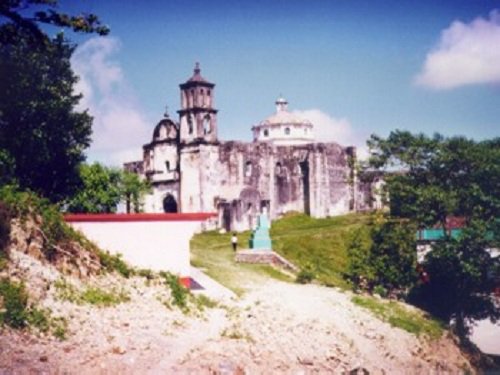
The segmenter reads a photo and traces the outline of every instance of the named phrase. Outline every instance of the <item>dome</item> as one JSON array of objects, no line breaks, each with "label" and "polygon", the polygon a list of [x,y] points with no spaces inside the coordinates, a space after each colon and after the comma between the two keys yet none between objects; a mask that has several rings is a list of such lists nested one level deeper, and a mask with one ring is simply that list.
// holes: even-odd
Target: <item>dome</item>
[{"label": "dome", "polygon": [[170,118],[166,117],[159,122],[154,129],[153,134],[153,141],[174,140],[177,138],[178,130],[176,125]]},{"label": "dome", "polygon": [[281,145],[306,144],[314,142],[313,129],[312,123],[296,114],[288,111],[288,102],[285,98],[281,97],[276,100],[276,113],[268,117],[252,128],[254,135],[254,141],[258,141],[269,142]]}]

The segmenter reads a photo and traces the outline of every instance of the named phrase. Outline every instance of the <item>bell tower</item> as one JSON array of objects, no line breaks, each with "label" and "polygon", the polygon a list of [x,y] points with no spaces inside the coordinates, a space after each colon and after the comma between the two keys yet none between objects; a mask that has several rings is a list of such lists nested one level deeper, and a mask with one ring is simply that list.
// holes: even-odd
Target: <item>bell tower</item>
[{"label": "bell tower", "polygon": [[188,79],[185,83],[179,85],[181,92],[181,108],[178,112],[180,120],[180,142],[185,144],[197,142],[209,143],[213,143],[217,142],[217,110],[213,108],[214,102],[214,88],[215,84],[209,82],[202,77],[200,71],[199,63],[196,63],[192,77]]}]

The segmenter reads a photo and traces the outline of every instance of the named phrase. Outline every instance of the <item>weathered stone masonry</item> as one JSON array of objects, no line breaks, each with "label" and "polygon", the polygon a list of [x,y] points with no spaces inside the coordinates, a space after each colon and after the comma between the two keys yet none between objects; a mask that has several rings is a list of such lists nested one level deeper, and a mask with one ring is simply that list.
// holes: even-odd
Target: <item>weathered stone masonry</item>
[{"label": "weathered stone masonry", "polygon": [[314,217],[334,216],[371,207],[371,184],[359,184],[353,167],[356,156],[354,147],[343,147],[335,143],[314,143],[313,124],[288,112],[286,99],[277,99],[277,113],[252,128],[255,140],[250,143],[231,141],[222,142],[217,139],[217,111],[214,107],[214,84],[202,78],[198,64],[191,78],[181,86],[181,107],[177,124],[166,115],[154,129],[152,141],[144,146],[143,160],[125,164],[125,168],[135,171],[151,182],[154,191],[145,198],[145,212],[218,212],[218,226],[227,230],[242,230],[252,228],[259,213],[266,209],[272,220],[289,211],[304,212]]}]

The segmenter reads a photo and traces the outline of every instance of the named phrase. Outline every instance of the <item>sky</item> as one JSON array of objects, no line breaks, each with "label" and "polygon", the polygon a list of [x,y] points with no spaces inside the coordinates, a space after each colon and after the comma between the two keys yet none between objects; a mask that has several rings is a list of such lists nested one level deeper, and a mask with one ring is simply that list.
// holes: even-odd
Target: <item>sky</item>
[{"label": "sky", "polygon": [[171,117],[176,118],[180,103],[179,85],[191,77],[195,63],[199,61],[202,76],[215,84],[215,106],[218,110],[218,139],[252,141],[251,127],[274,113],[276,97],[283,96],[289,101],[289,110],[297,112],[314,123],[317,140],[357,146],[361,154],[366,154],[365,141],[372,133],[387,137],[391,130],[400,129],[431,134],[438,132],[447,136],[461,135],[478,140],[500,136],[500,0],[421,0],[417,1],[337,0],[271,0],[229,1],[216,0],[80,1],[60,0],[60,7],[63,11],[96,13],[112,32],[106,37],[66,33],[78,46],[72,59],[73,70],[81,77],[76,90],[85,94],[79,109],[87,109],[94,116],[93,141],[87,159],[111,165],[142,158],[142,145],[151,141],[153,128],[163,116],[166,106]]}]

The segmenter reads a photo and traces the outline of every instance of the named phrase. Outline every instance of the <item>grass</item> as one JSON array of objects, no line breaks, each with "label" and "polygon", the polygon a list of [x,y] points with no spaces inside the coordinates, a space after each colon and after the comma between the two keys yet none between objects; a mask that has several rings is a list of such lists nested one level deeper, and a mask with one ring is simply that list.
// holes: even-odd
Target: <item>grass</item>
[{"label": "grass", "polygon": [[128,295],[122,291],[119,292],[115,290],[108,291],[95,287],[89,287],[82,291],[77,290],[74,286],[68,283],[63,279],[55,281],[54,285],[57,291],[58,298],[77,304],[89,304],[101,307],[110,307],[124,302],[128,302],[130,299]]},{"label": "grass", "polygon": [[279,220],[273,222],[271,229],[271,235],[274,250],[302,269],[309,270],[320,284],[345,288],[349,287],[348,282],[344,279],[343,275],[347,267],[347,248],[355,233],[359,231],[363,241],[369,242],[369,233],[373,219],[370,214],[351,214],[321,219],[315,219],[303,214],[292,213]]},{"label": "grass", "polygon": [[[267,265],[236,263],[234,260],[234,253],[231,247],[230,237],[231,233],[221,234],[215,231],[210,231],[195,235],[191,241],[191,264],[204,270],[208,275],[227,287],[238,295],[242,295],[248,288],[248,285],[263,282],[270,277],[276,279],[283,281],[293,281],[291,277],[272,267]],[[238,235],[239,241],[239,246],[242,248],[248,247],[248,241],[251,233],[247,231]]]},{"label": "grass", "polygon": [[394,301],[380,300],[373,297],[365,296],[353,296],[352,302],[368,310],[381,320],[388,322],[391,326],[399,328],[418,336],[423,334],[433,339],[441,337],[445,326],[440,321],[430,318],[424,313],[416,309],[410,309],[399,303]]},{"label": "grass", "polygon": [[[347,248],[355,232],[360,232],[363,241],[369,241],[369,233],[372,221],[372,216],[368,214],[352,214],[330,218],[320,219],[315,219],[303,214],[293,213],[271,223],[271,238],[273,242],[273,249],[300,268],[311,273],[320,284],[344,288],[348,288],[349,284],[343,276],[347,266]],[[291,277],[269,266],[262,265],[238,264],[234,262],[234,254],[230,245],[230,233],[220,234],[216,230],[195,235],[191,242],[191,263],[195,266],[205,269],[207,274],[240,295],[246,290],[248,284],[261,281],[265,277],[271,277],[284,281],[294,281]],[[247,247],[250,231],[239,233],[239,247]]]}]

